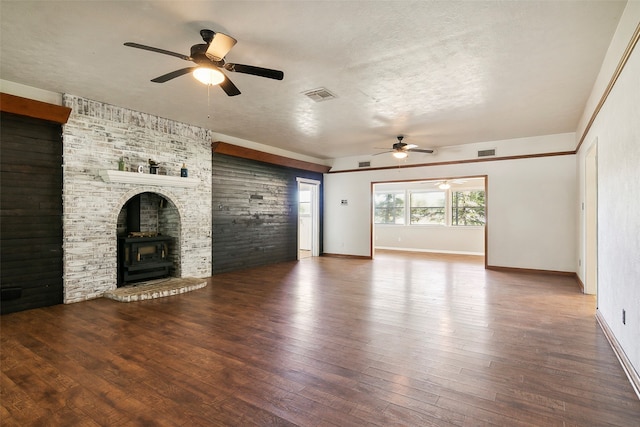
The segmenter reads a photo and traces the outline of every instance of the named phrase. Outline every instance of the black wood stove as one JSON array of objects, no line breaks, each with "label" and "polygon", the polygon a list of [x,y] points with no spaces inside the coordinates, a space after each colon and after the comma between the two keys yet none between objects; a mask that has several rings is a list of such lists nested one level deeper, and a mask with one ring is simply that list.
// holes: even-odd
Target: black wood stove
[{"label": "black wood stove", "polygon": [[148,279],[159,278],[169,276],[173,263],[170,251],[173,245],[173,238],[169,236],[164,236],[156,232],[141,232],[141,196],[137,195],[130,199],[125,206],[127,213],[127,234],[118,237],[118,288],[128,283]]},{"label": "black wood stove", "polygon": [[119,259],[119,276],[118,285],[120,286],[126,283],[147,279],[165,277],[169,275],[169,268],[173,266],[173,262],[169,259],[169,249],[172,238],[168,236],[155,236],[151,237],[121,237],[118,239]]}]

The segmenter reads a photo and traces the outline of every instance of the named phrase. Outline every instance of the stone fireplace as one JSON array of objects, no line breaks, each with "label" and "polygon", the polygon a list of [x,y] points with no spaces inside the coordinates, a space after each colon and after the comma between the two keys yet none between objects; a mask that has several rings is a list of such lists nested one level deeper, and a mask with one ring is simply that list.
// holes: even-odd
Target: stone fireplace
[{"label": "stone fireplace", "polygon": [[[211,275],[211,131],[162,118],[70,95],[63,95],[64,105],[72,109],[71,115],[63,130],[63,223],[64,303],[70,303],[98,297],[118,286],[118,238],[127,233],[127,204],[133,199],[139,198],[141,205],[141,231],[171,236],[169,277],[206,277]],[[149,174],[149,158],[158,164],[158,174]],[[189,170],[188,177],[180,176],[183,163]],[[119,168],[120,161],[125,168]]]}]

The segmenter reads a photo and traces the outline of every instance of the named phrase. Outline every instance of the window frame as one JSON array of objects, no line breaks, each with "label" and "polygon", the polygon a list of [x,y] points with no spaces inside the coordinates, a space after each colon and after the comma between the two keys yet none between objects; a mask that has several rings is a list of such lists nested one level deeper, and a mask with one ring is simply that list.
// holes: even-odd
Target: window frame
[{"label": "window frame", "polygon": [[[440,189],[420,189],[410,188],[409,185],[401,188],[393,189],[377,190],[373,192],[372,208],[373,212],[373,226],[393,226],[416,227],[442,227],[466,229],[477,228],[484,228],[486,225],[486,187],[470,186],[469,187],[461,186],[456,188]],[[484,193],[484,224],[476,225],[455,224],[453,220],[454,209],[453,202],[455,192],[480,192]],[[412,222],[412,195],[420,193],[444,193],[444,208],[438,207],[431,207],[434,209],[444,209],[444,221],[441,223],[431,223],[421,224]],[[403,222],[376,222],[377,212],[375,197],[382,194],[402,194],[404,205],[402,208]]]},{"label": "window frame", "polygon": [[[389,190],[375,191],[373,199],[373,221],[374,225],[397,226],[406,226],[406,189],[400,190]],[[376,202],[376,196],[381,195],[390,195],[388,194],[398,195],[402,195],[403,199],[402,198],[403,204],[401,208],[397,207],[394,202],[394,206],[391,208],[387,208],[395,210],[400,209],[402,210],[402,214],[398,215],[394,212],[394,218],[400,217],[403,222],[398,224],[397,220],[393,222],[376,222],[378,208]]]},{"label": "window frame", "polygon": [[[451,227],[462,227],[466,228],[473,227],[482,227],[486,226],[486,193],[484,189],[460,188],[458,189],[449,189],[451,202],[450,200],[449,220]],[[483,224],[464,224],[454,223],[454,216],[456,209],[470,209],[474,210],[478,209],[482,209]],[[469,192],[483,193],[483,202],[482,206],[454,206],[454,193],[464,193]]]},{"label": "window frame", "polygon": [[[447,190],[435,189],[431,190],[423,189],[418,190],[414,189],[406,189],[409,200],[409,210],[407,215],[408,225],[415,226],[447,226]],[[433,223],[435,222],[424,223],[413,222],[413,209],[442,210],[442,222]],[[443,194],[443,206],[413,206],[413,195],[426,194]]]}]

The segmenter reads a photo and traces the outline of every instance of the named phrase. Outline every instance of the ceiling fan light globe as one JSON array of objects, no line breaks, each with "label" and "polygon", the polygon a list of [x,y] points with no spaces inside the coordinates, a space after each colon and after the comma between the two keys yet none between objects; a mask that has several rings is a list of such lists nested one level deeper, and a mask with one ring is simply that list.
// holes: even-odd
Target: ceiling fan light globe
[{"label": "ceiling fan light globe", "polygon": [[438,188],[445,190],[450,188],[450,184],[446,183],[442,183],[438,185]]},{"label": "ceiling fan light globe", "polygon": [[216,69],[207,67],[200,67],[193,71],[193,75],[195,79],[206,85],[217,85],[223,82],[225,78],[224,74],[220,71]]},{"label": "ceiling fan light globe", "polygon": [[397,151],[393,153],[393,156],[398,159],[403,159],[407,157],[407,153],[403,151]]}]

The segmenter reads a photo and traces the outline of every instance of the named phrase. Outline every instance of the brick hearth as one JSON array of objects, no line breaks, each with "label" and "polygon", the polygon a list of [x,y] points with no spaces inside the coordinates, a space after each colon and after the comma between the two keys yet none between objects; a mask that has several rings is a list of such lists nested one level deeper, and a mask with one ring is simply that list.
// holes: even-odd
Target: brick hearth
[{"label": "brick hearth", "polygon": [[199,289],[208,285],[206,279],[190,278],[170,278],[168,279],[160,279],[136,284],[118,288],[114,290],[105,292],[104,297],[122,302],[132,302],[171,296],[177,295]]}]

